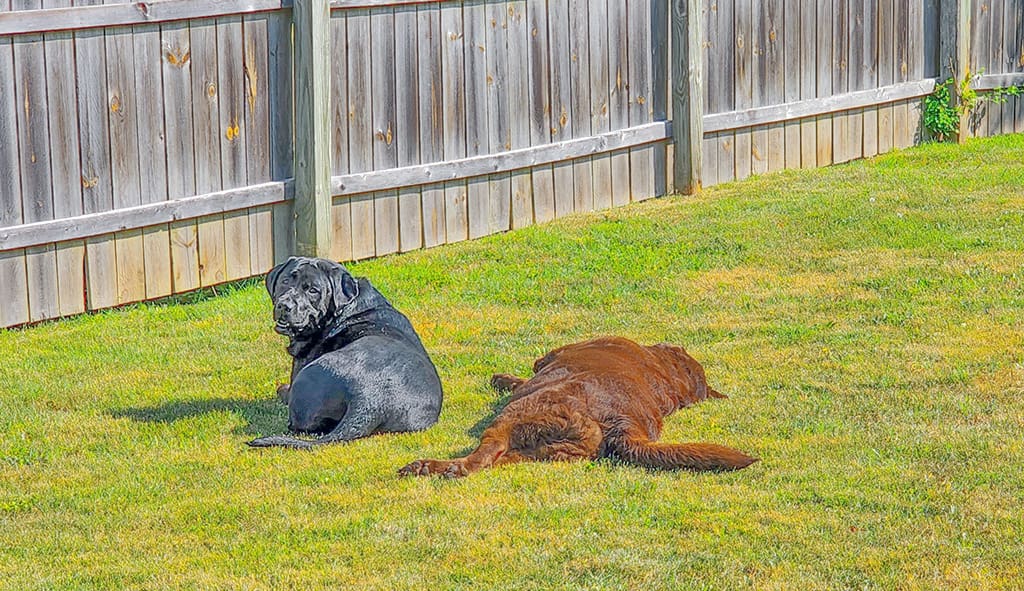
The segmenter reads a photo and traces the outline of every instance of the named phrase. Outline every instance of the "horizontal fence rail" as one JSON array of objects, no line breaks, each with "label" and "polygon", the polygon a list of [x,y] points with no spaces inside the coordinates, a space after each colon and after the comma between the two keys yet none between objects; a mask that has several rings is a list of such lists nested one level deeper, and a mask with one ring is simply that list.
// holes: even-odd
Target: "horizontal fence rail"
[{"label": "horizontal fence rail", "polygon": [[750,127],[782,122],[868,107],[877,106],[909,99],[919,98],[929,94],[934,90],[936,79],[926,79],[867,90],[857,91],[826,97],[736,111],[708,115],[704,116],[704,132],[709,133],[732,129]]},{"label": "horizontal fence rail", "polygon": [[610,132],[596,136],[543,145],[491,155],[363,173],[342,175],[331,178],[334,196],[389,190],[414,185],[422,185],[445,181],[459,180],[485,175],[507,172],[591,156],[665,140],[671,137],[671,122],[657,122],[651,124]]},{"label": "horizontal fence rail", "polygon": [[290,183],[282,182],[270,182],[256,185],[216,192],[210,194],[155,203],[62,219],[32,223],[0,229],[0,251],[87,238],[100,235],[219,214],[228,213],[249,208],[279,204],[291,198]]},{"label": "horizontal fence rail", "polygon": [[59,8],[50,8],[9,12],[0,12],[0,35],[25,34],[160,23],[174,21],[255,13],[280,9],[291,5],[291,0],[154,0],[147,2],[140,2]]}]

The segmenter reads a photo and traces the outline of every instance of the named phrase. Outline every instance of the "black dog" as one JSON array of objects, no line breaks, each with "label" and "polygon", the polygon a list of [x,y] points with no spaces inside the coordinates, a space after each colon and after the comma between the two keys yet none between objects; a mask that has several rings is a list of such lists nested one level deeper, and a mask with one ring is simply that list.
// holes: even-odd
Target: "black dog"
[{"label": "black dog", "polygon": [[291,339],[287,350],[294,359],[290,386],[280,386],[279,394],[289,407],[289,427],[291,431],[327,434],[318,439],[306,440],[283,436],[264,437],[250,442],[255,447],[283,446],[297,448],[309,448],[319,444],[353,440],[378,432],[398,432],[424,430],[437,422],[442,403],[442,388],[437,372],[409,320],[399,312],[364,278],[355,279],[341,264],[321,259],[292,257],[267,273],[266,285],[274,304],[275,330]]}]

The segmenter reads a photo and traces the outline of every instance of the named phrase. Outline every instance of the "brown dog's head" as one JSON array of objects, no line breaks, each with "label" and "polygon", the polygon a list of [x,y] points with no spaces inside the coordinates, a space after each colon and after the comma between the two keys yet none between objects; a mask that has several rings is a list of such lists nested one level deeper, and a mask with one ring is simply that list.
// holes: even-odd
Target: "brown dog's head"
[{"label": "brown dog's head", "polygon": [[265,283],[274,305],[275,330],[279,333],[294,339],[310,336],[320,332],[343,314],[344,307],[358,296],[358,285],[354,277],[341,265],[330,260],[302,257],[290,257],[287,261],[273,268],[266,276]]},{"label": "brown dog's head", "polygon": [[665,343],[659,343],[649,348],[661,361],[664,368],[668,370],[676,382],[678,387],[675,393],[679,407],[686,407],[710,397],[717,398],[726,397],[709,388],[703,367],[682,347]]}]

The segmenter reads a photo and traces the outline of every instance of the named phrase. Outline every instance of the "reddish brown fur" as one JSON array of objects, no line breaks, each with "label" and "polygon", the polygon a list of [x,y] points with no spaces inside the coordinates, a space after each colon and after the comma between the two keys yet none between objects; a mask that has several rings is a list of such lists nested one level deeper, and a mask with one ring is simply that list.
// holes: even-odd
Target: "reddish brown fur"
[{"label": "reddish brown fur", "polygon": [[528,380],[498,373],[491,380],[496,389],[513,391],[509,404],[482,435],[480,446],[466,457],[452,460],[417,460],[399,470],[402,475],[440,475],[457,478],[493,466],[524,461],[555,461],[612,457],[643,466],[662,469],[731,470],[744,468],[758,460],[737,450],[710,443],[673,444],[657,443],[664,416],[710,397],[726,398],[708,387],[703,368],[683,348],[666,344],[642,346],[623,338],[607,337],[561,347],[545,355],[534,364],[534,376]]}]

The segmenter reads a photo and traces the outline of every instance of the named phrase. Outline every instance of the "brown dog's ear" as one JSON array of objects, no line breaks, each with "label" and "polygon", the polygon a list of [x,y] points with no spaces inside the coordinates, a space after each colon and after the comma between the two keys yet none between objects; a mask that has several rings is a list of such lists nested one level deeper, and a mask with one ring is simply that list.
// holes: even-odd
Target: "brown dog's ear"
[{"label": "brown dog's ear", "polygon": [[336,310],[339,310],[356,298],[359,292],[357,281],[341,264],[321,259],[317,261],[317,267],[327,275],[329,279],[331,287],[334,306]]},{"label": "brown dog's ear", "polygon": [[274,289],[275,291],[277,281],[284,269],[292,264],[296,261],[296,257],[289,257],[286,261],[272,268],[267,274],[265,278],[265,285],[268,292],[273,299]]}]

